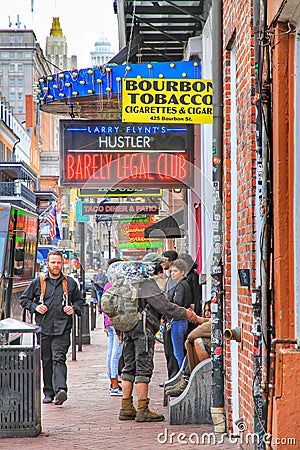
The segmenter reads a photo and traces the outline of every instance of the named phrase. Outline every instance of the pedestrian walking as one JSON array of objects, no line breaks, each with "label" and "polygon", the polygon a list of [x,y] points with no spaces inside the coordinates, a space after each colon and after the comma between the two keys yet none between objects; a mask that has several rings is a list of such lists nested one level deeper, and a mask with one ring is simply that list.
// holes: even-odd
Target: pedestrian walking
[{"label": "pedestrian walking", "polygon": [[102,269],[100,267],[94,279],[94,285],[96,289],[98,301],[98,309],[99,313],[102,313],[101,302],[102,294],[103,296],[104,287],[106,284],[108,280],[106,275]]},{"label": "pedestrian walking", "polygon": [[67,374],[66,357],[70,344],[70,336],[72,325],[72,317],[73,313],[80,315],[84,304],[84,300],[76,282],[72,277],[66,276],[62,273],[63,257],[60,251],[55,250],[48,253],[48,272],[40,277],[35,278],[21,296],[20,300],[21,306],[35,316],[36,324],[41,327],[41,334],[40,339],[43,376],[43,389],[44,395],[43,404],[52,403],[54,399],[56,405],[62,405],[67,399]]}]

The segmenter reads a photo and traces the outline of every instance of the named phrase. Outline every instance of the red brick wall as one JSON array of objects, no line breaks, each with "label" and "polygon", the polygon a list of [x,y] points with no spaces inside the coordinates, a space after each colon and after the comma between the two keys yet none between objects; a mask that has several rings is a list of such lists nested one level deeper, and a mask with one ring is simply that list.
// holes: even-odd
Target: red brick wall
[{"label": "red brick wall", "polygon": [[[236,62],[236,74],[237,114],[236,119],[237,153],[237,234],[238,269],[245,268],[250,269],[252,273],[252,286],[255,286],[255,195],[256,173],[256,111],[254,99],[255,78],[254,67],[254,45],[252,0],[241,0],[237,2],[224,0],[223,7],[224,79],[224,179],[223,190],[224,216],[224,288],[225,292],[224,327],[231,327],[231,233],[231,127],[235,125],[230,123],[231,103],[230,80],[230,50],[235,44]],[[253,432],[253,421],[254,411],[252,391],[253,375],[253,336],[252,332],[253,314],[251,291],[248,287],[243,287],[238,284],[238,318],[239,326],[243,326],[243,344],[239,344],[239,416],[247,426],[248,432]],[[230,365],[230,344],[225,344],[225,404],[228,430],[232,431],[232,377]]]}]

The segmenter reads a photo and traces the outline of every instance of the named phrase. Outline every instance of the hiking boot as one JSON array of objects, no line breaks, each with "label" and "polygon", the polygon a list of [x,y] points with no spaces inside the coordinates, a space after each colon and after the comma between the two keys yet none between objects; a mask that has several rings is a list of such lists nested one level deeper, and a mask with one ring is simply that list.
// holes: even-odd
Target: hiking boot
[{"label": "hiking boot", "polygon": [[123,398],[122,400],[122,404],[121,409],[119,415],[119,420],[134,420],[136,416],[136,410],[133,405],[133,398],[132,396],[129,398]]},{"label": "hiking boot", "polygon": [[173,386],[168,387],[165,391],[165,394],[172,397],[176,397],[180,396],[183,391],[184,391],[188,384],[189,379],[190,378],[185,375],[182,375],[181,379]]},{"label": "hiking boot", "polygon": [[137,413],[135,419],[135,421],[140,422],[157,422],[162,421],[165,419],[164,415],[155,413],[149,410],[148,405],[150,400],[148,399],[139,399],[138,402],[138,408]]}]

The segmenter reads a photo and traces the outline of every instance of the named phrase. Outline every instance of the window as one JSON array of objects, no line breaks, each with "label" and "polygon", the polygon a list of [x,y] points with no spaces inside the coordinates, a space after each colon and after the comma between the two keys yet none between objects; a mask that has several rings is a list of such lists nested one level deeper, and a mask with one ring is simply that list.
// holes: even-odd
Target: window
[{"label": "window", "polygon": [[23,52],[17,52],[17,58],[19,59],[23,59],[24,57]]},{"label": "window", "polygon": [[15,78],[10,78],[9,82],[10,84],[10,86],[15,86]]},{"label": "window", "polygon": [[23,64],[18,64],[17,66],[18,72],[23,72]]},{"label": "window", "polygon": [[18,92],[18,100],[23,100],[23,93],[22,92]]},{"label": "window", "polygon": [[16,100],[15,99],[15,93],[14,92],[10,92],[9,96],[9,100],[12,101]]},{"label": "window", "polygon": [[18,86],[23,86],[23,78],[18,78]]},{"label": "window", "polygon": [[10,34],[9,37],[9,41],[10,43],[14,43],[15,41],[15,35]]},{"label": "window", "polygon": [[23,35],[20,35],[20,33],[17,37],[17,39],[18,43],[22,43],[23,41]]},{"label": "window", "polygon": [[15,64],[10,64],[9,67],[9,71],[11,72],[15,72]]},{"label": "window", "polygon": [[23,114],[23,107],[18,107],[18,114]]},{"label": "window", "polygon": [[15,52],[9,52],[9,58],[11,59],[15,59]]}]

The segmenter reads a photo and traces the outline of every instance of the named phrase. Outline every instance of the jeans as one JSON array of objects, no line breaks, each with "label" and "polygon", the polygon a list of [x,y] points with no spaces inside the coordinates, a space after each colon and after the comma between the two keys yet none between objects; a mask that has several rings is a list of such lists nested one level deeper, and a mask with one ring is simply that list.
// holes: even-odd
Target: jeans
[{"label": "jeans", "polygon": [[103,293],[103,288],[99,288],[97,291],[98,307],[99,312],[102,312],[101,305],[101,301]]},{"label": "jeans", "polygon": [[107,373],[109,378],[117,378],[118,380],[118,368],[119,360],[121,352],[121,347],[119,344],[119,340],[115,330],[113,326],[107,326],[108,334],[108,339],[107,362]]},{"label": "jeans", "polygon": [[177,359],[175,357],[174,352],[171,335],[171,330],[168,331],[166,328],[166,324],[164,325],[163,336],[163,341],[165,357],[167,362],[167,367],[168,379],[172,378],[176,375],[179,370]]},{"label": "jeans", "polygon": [[172,324],[171,333],[171,337],[173,345],[174,354],[176,359],[178,363],[179,368],[181,368],[185,354],[185,347],[184,345],[188,327],[188,321],[186,320],[173,320]]}]

